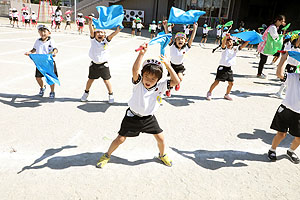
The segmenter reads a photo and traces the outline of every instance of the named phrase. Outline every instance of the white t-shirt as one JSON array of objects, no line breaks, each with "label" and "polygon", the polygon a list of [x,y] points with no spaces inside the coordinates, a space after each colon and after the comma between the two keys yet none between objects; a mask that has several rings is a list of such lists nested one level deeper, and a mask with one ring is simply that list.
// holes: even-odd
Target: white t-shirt
[{"label": "white t-shirt", "polygon": [[287,78],[285,82],[287,86],[286,92],[286,96],[282,103],[285,106],[291,110],[300,114],[300,74],[294,73],[287,73]]},{"label": "white t-shirt", "polygon": [[143,26],[142,23],[137,23],[136,27],[137,25],[137,29],[142,29]]},{"label": "white t-shirt", "polygon": [[221,36],[222,32],[222,30],[221,29],[217,29],[217,36]]},{"label": "white t-shirt", "polygon": [[[298,66],[300,63],[300,62],[290,56],[288,56],[287,63],[288,64],[295,66]],[[289,50],[292,51],[300,52],[300,49],[299,48],[295,48],[293,47]]]},{"label": "white t-shirt", "polygon": [[290,51],[292,47],[290,40],[289,42],[285,43],[284,46],[284,51]]},{"label": "white t-shirt", "polygon": [[208,30],[209,32],[208,28],[203,28],[203,34],[208,34]]},{"label": "white t-shirt", "polygon": [[[89,52],[89,56],[92,60],[93,62],[98,64],[106,62],[108,62],[108,51],[107,49],[109,41],[106,38],[100,42],[95,39],[96,38],[92,38],[90,39],[91,43],[91,46]],[[108,64],[107,66],[104,67],[108,67]]]},{"label": "white t-shirt", "polygon": [[31,17],[32,20],[36,20],[37,19],[37,15],[35,14],[34,13]]},{"label": "white t-shirt", "polygon": [[227,66],[228,67],[236,65],[236,55],[239,50],[239,46],[233,46],[232,49],[228,49],[226,46],[225,50],[223,50],[220,62],[219,64],[223,66]]},{"label": "white t-shirt", "polygon": [[17,17],[19,17],[19,13],[17,12],[12,12],[12,16],[15,17],[19,18]]},{"label": "white t-shirt", "polygon": [[165,92],[168,88],[168,79],[167,79],[163,81],[159,81],[155,86],[150,89],[145,88],[145,87],[142,82],[142,78],[140,78],[140,81],[136,84],[134,84],[133,89],[133,93],[128,103],[129,106],[132,111],[142,116],[144,116],[153,115],[154,113],[159,107],[161,103],[162,99],[161,97]]},{"label": "white t-shirt", "polygon": [[136,24],[135,21],[132,21],[132,28],[136,28]]},{"label": "white t-shirt", "polygon": [[186,43],[186,46],[184,48],[178,49],[175,45],[175,41],[170,47],[170,59],[171,63],[176,64],[174,65],[179,65],[183,63],[184,57],[184,56],[189,50],[190,49]]},{"label": "white t-shirt", "polygon": [[186,35],[189,35],[190,29],[189,30],[188,26],[184,25],[184,31]]},{"label": "white t-shirt", "polygon": [[37,50],[36,51],[36,54],[47,54],[51,53],[54,49],[57,49],[55,42],[50,37],[45,41],[40,40],[42,39],[37,39],[33,47],[33,49]]},{"label": "white t-shirt", "polygon": [[157,27],[157,25],[155,24],[151,24],[150,27],[150,29],[155,31]]},{"label": "white t-shirt", "polygon": [[26,15],[23,17],[27,20],[30,20],[30,15]]},{"label": "white t-shirt", "polygon": [[70,16],[66,16],[66,21],[71,21],[71,17]]},{"label": "white t-shirt", "polygon": [[228,32],[229,31],[224,31],[222,34],[222,38],[224,38]]},{"label": "white t-shirt", "polygon": [[78,17],[77,19],[79,23],[85,23],[85,19],[82,17]]},{"label": "white t-shirt", "polygon": [[277,31],[277,27],[275,25],[271,25],[268,31],[269,34],[270,32],[270,36],[271,35],[273,39],[277,39],[279,36]]},{"label": "white t-shirt", "polygon": [[171,32],[172,32],[172,26],[168,26],[168,31]]}]

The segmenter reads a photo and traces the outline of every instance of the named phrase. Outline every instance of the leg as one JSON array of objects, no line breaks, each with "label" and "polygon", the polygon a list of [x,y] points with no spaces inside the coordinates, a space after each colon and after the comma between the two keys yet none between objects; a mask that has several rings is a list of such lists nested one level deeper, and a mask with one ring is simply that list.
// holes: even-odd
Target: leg
[{"label": "leg", "polygon": [[300,144],[300,137],[295,137],[295,138],[292,142],[290,146],[290,150],[291,148],[293,151],[297,149],[297,148]]},{"label": "leg", "polygon": [[126,137],[124,136],[118,135],[115,139],[111,144],[106,154],[110,157],[111,155],[119,146],[120,145],[126,140]]},{"label": "leg", "polygon": [[84,90],[88,91],[89,91],[89,90],[91,86],[94,81],[94,79],[88,79],[87,83],[86,84],[86,89]]},{"label": "leg", "polygon": [[228,86],[226,91],[226,95],[230,94],[230,92],[233,86],[233,82],[232,81],[228,81]]},{"label": "leg", "polygon": [[217,85],[218,85],[220,81],[216,80],[215,80],[213,84],[211,86],[209,90],[210,93],[212,93],[212,92]]},{"label": "leg", "polygon": [[109,93],[110,94],[114,93],[112,91],[112,86],[109,80],[103,80],[106,86]]},{"label": "leg", "polygon": [[177,74],[180,80],[181,83],[183,79],[183,73],[179,73]]},{"label": "leg", "polygon": [[163,156],[164,154],[165,148],[164,137],[163,133],[158,133],[160,134],[154,134],[155,139],[156,139],[160,154],[160,156]]},{"label": "leg", "polygon": [[43,88],[44,84],[43,85],[43,81],[41,77],[36,77],[36,80],[40,87],[41,88]]},{"label": "leg", "polygon": [[268,56],[264,55],[261,53],[260,54],[260,60],[258,68],[258,73],[256,74],[260,76],[262,73],[264,66],[267,61]]},{"label": "leg", "polygon": [[275,150],[276,150],[277,147],[280,143],[286,136],[287,133],[285,132],[277,132],[276,136],[273,138],[272,144],[271,148]]},{"label": "leg", "polygon": [[52,84],[51,86],[50,84],[51,92],[54,92],[55,84]]}]

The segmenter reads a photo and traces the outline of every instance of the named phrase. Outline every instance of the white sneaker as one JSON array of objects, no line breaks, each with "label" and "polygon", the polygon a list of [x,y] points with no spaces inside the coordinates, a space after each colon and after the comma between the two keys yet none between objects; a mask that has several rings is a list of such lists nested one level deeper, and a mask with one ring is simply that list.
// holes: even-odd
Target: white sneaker
[{"label": "white sneaker", "polygon": [[268,77],[264,74],[260,74],[262,75],[257,75],[257,77],[262,79],[266,79]]},{"label": "white sneaker", "polygon": [[87,100],[87,96],[88,98],[89,93],[84,92],[83,96],[81,97],[81,101],[84,102],[88,101]]},{"label": "white sneaker", "polygon": [[278,98],[283,99],[283,97],[282,93],[278,92],[274,94],[278,97]]},{"label": "white sneaker", "polygon": [[114,99],[113,95],[109,95],[109,99],[108,102],[109,104],[113,104],[114,103]]}]

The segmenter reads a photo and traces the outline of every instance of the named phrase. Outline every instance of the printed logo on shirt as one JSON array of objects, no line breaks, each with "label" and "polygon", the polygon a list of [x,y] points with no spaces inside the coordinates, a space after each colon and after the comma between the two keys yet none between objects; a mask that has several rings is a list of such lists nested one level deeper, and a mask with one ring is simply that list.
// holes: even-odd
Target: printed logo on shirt
[{"label": "printed logo on shirt", "polygon": [[284,108],[280,106],[277,111],[279,113],[281,113],[284,109]]},{"label": "printed logo on shirt", "polygon": [[219,67],[218,70],[222,70],[223,68],[224,67]]},{"label": "printed logo on shirt", "polygon": [[162,98],[159,96],[157,96],[157,101],[160,105],[162,101]]}]

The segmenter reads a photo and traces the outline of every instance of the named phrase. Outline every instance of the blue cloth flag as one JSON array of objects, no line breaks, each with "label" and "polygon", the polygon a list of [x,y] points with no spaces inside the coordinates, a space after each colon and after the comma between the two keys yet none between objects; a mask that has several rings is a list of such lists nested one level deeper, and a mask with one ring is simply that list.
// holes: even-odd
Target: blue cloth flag
[{"label": "blue cloth flag", "polygon": [[206,12],[198,10],[190,10],[186,12],[183,10],[179,9],[175,7],[172,7],[170,11],[169,20],[168,18],[168,23],[181,24],[193,24],[198,21],[198,20],[200,16],[205,14]]},{"label": "blue cloth flag", "polygon": [[162,34],[152,39],[148,44],[149,45],[153,45],[159,43],[161,47],[161,51],[160,53],[161,55],[165,55],[165,47],[170,43],[172,36],[172,34]]},{"label": "blue cloth flag", "polygon": [[60,85],[60,82],[54,72],[54,62],[52,54],[30,54],[29,56],[33,61],[35,64],[37,69],[43,74],[46,79],[47,84],[51,85],[56,84]]},{"label": "blue cloth flag", "polygon": [[235,34],[233,34],[231,35],[241,39],[245,41],[250,41],[249,44],[257,44],[263,41],[262,36],[262,35],[254,31],[246,31],[248,32],[243,32]]},{"label": "blue cloth flag", "polygon": [[113,5],[109,7],[101,6],[97,6],[96,8],[99,14],[99,19],[93,18],[93,23],[96,29],[109,29],[114,28],[120,26],[121,30],[122,29],[124,28],[122,24],[122,22],[124,18],[124,14],[123,7],[120,5]]},{"label": "blue cloth flag", "polygon": [[300,62],[300,52],[294,51],[288,51],[289,56],[290,56]]}]

